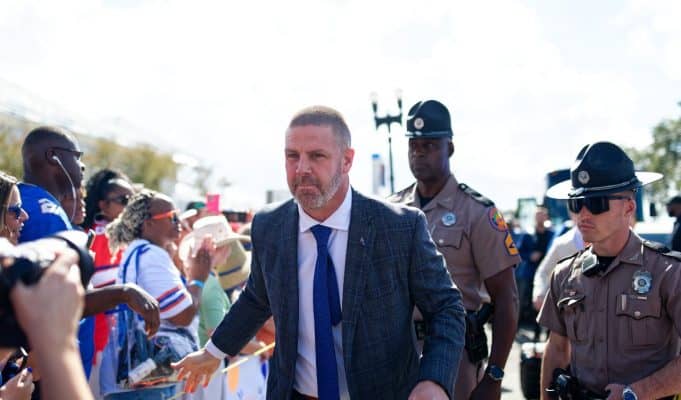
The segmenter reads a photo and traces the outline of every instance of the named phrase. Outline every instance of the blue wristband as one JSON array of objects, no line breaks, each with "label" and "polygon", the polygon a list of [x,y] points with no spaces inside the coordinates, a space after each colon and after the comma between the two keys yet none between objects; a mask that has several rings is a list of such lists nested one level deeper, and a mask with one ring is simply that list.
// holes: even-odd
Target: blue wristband
[{"label": "blue wristband", "polygon": [[189,283],[189,285],[194,285],[200,287],[202,289],[203,289],[205,285],[204,282],[200,281],[195,279],[196,280],[191,280]]}]

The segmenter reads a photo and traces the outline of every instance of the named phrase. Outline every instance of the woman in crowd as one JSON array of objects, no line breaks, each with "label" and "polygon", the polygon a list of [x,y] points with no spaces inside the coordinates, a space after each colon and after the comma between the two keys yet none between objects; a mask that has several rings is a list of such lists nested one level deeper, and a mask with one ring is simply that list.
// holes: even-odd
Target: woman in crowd
[{"label": "woman in crowd", "polygon": [[16,185],[18,181],[12,176],[0,171],[0,204],[2,204],[0,211],[0,237],[6,238],[13,244],[17,244],[20,233],[25,221],[28,219],[28,215],[23,209],[21,205],[21,199],[19,191]]},{"label": "woman in crowd", "polygon": [[[84,212],[79,212],[83,207],[77,207],[77,217],[71,223],[79,224],[82,229],[95,233],[90,248],[94,253],[94,262],[95,272],[91,279],[92,286],[97,289],[109,286],[115,283],[122,253],[122,249],[112,254],[109,248],[109,240],[105,233],[106,226],[117,217],[123,210],[133,193],[133,187],[128,177],[120,171],[109,169],[102,169],[94,174],[88,181],[85,188],[84,206]],[[115,321],[112,315],[102,313],[95,315],[94,342],[94,359],[93,370],[97,372],[100,360],[99,356],[108,342],[111,327]]]},{"label": "woman in crowd", "polygon": [[[19,191],[16,185],[17,180],[12,176],[0,171],[0,203],[2,207],[0,210],[0,236],[5,238],[15,245],[17,244],[21,229],[25,220],[28,219],[28,214],[21,208],[21,199]],[[22,372],[7,382],[0,381],[0,399],[5,400],[29,400],[34,387],[32,373],[25,368]],[[0,360],[0,368],[4,367],[4,362],[8,357],[0,357],[5,359]],[[11,354],[9,351],[7,356]]]},{"label": "woman in crowd", "polygon": [[[120,215],[106,227],[113,253],[123,246],[127,246],[122,256],[118,274],[120,283],[135,283],[158,300],[161,313],[161,326],[153,341],[156,348],[168,348],[180,357],[197,348],[196,329],[189,328],[199,311],[202,288],[210,270],[210,256],[207,263],[197,263],[187,270],[187,285],[182,279],[169,254],[165,248],[179,236],[181,228],[178,217],[178,211],[170,198],[157,192],[145,190],[133,196]],[[131,334],[136,331],[136,318],[130,316],[125,310],[118,315],[118,343],[108,345],[104,357],[101,378],[102,393],[106,399],[151,399],[164,398],[176,392],[177,384],[166,384],[125,392],[118,385],[138,363],[146,360],[133,360],[128,350],[139,344],[140,336]],[[109,356],[115,359],[113,371],[119,378],[111,380],[111,375],[105,373]]]}]

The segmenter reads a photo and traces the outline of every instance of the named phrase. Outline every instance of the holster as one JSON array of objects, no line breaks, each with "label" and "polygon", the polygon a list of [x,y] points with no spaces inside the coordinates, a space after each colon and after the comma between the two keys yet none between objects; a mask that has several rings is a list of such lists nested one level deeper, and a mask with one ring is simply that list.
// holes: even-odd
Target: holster
[{"label": "holster", "polygon": [[465,346],[470,362],[474,364],[477,364],[488,357],[489,353],[486,334],[484,330],[484,324],[490,320],[493,313],[493,306],[487,302],[477,312],[466,312],[466,335]]},{"label": "holster", "polygon": [[607,396],[606,397],[582,387],[576,377],[572,376],[569,371],[559,368],[553,371],[553,380],[549,388],[545,389],[551,399],[560,400],[605,400]]}]

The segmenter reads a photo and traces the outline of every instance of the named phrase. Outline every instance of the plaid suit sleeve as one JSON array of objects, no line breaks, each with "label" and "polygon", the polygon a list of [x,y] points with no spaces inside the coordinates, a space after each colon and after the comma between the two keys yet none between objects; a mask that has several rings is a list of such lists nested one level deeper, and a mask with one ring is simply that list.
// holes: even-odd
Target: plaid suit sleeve
[{"label": "plaid suit sleeve", "polygon": [[211,337],[211,342],[221,351],[232,356],[237,354],[271,315],[271,311],[266,291],[262,267],[258,258],[259,240],[266,221],[260,221],[257,213],[252,224],[252,253],[251,272],[245,288]]},{"label": "plaid suit sleeve", "polygon": [[454,384],[465,341],[465,312],[459,291],[453,282],[445,265],[444,258],[437,251],[427,230],[425,215],[420,210],[415,218],[409,277],[411,295],[428,325],[428,334],[424,342],[423,355],[419,368],[419,381],[428,380],[436,382],[451,396],[450,391]]}]

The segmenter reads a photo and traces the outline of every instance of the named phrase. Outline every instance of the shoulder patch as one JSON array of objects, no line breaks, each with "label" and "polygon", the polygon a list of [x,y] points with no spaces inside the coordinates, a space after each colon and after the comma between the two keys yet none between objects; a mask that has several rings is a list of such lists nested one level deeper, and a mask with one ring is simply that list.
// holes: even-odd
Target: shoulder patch
[{"label": "shoulder patch", "polygon": [[646,240],[642,240],[643,245],[648,248],[656,252],[676,259],[681,261],[681,252],[672,250],[663,244],[657,242]]},{"label": "shoulder patch", "polygon": [[460,189],[473,198],[473,199],[487,207],[494,206],[494,202],[468,186],[464,183],[459,183],[458,186]]}]

